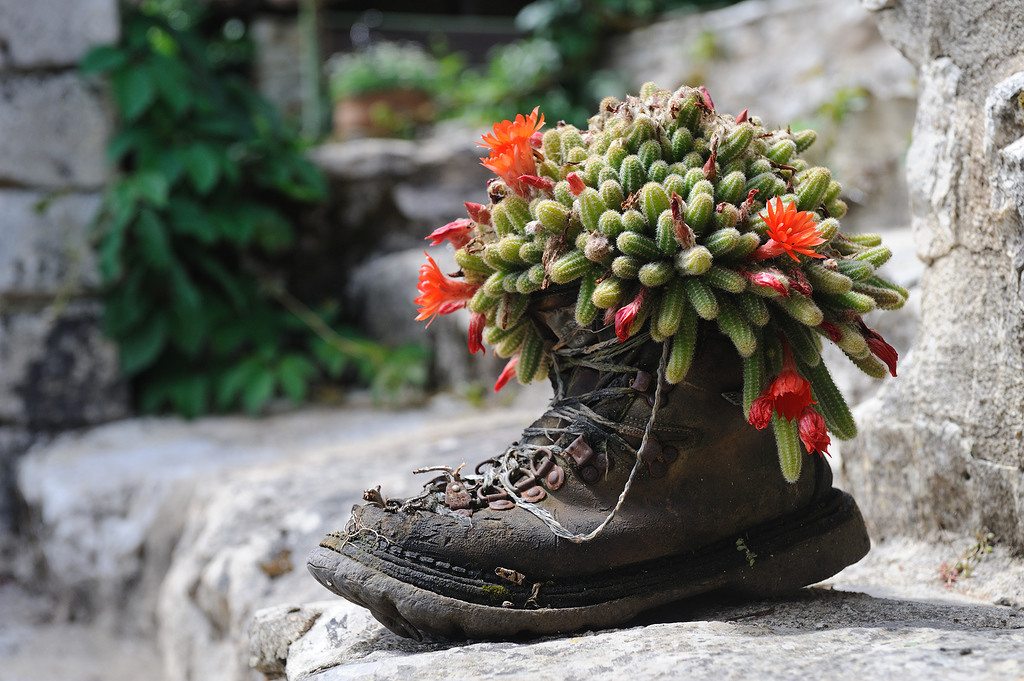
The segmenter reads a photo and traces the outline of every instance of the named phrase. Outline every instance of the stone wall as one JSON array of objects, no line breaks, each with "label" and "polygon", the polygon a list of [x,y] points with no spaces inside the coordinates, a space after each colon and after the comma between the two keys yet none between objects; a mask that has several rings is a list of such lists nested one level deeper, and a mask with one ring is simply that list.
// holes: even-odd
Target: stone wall
[{"label": "stone wall", "polygon": [[13,462],[33,441],[50,432],[104,421],[127,414],[127,392],[118,377],[116,353],[99,331],[100,308],[93,295],[99,278],[88,242],[88,227],[100,203],[100,191],[109,174],[104,148],[112,129],[113,115],[100,88],[76,74],[76,62],[91,46],[118,40],[119,20],[116,0],[35,0],[0,3],[0,242],[0,539],[10,530],[15,504],[12,494]]},{"label": "stone wall", "polygon": [[492,383],[504,364],[491,354],[470,356],[466,349],[468,314],[454,314],[436,318],[429,328],[415,320],[418,268],[426,262],[423,253],[428,250],[446,272],[457,270],[450,246],[430,247],[425,237],[435,229],[455,219],[466,216],[465,201],[487,203],[486,186],[490,173],[480,165],[477,142],[484,131],[441,125],[429,138],[413,141],[393,139],[363,139],[323,145],[313,153],[313,161],[327,173],[330,200],[308,219],[301,249],[309,258],[302,269],[304,285],[345,292],[348,313],[357,320],[360,330],[374,339],[393,346],[409,343],[423,343],[432,349],[432,383],[439,388],[460,388],[475,382]]},{"label": "stone wall", "polygon": [[1024,19],[1019,3],[1006,1],[981,5],[943,0],[861,0],[875,12],[884,36],[918,67],[921,101],[906,162],[913,230],[919,257],[927,264],[922,278],[921,327],[912,358],[899,378],[859,410],[862,434],[846,457],[852,485],[863,507],[874,509],[869,518],[876,536],[903,534],[922,536],[946,529],[971,536],[984,527],[1019,553],[1024,553],[1024,302],[1021,294],[1024,248]]}]

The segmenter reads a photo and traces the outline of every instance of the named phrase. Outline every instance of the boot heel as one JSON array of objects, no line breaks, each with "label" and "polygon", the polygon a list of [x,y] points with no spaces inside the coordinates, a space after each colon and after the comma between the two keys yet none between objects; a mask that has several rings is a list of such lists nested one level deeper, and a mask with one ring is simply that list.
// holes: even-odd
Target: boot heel
[{"label": "boot heel", "polygon": [[828,578],[864,557],[870,548],[870,541],[861,513],[851,495],[834,489],[830,498],[808,516],[780,526],[753,533],[744,540],[749,559],[753,564],[736,572],[729,589],[744,595],[755,596],[769,596],[784,595]]}]

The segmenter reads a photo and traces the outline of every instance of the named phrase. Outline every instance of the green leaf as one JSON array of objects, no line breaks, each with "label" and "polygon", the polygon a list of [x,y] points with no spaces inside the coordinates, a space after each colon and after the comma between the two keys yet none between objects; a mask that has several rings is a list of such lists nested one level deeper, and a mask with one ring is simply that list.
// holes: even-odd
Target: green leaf
[{"label": "green leaf", "polygon": [[170,330],[172,342],[186,357],[196,357],[203,346],[203,342],[207,337],[208,326],[205,308],[195,308],[178,305],[171,309],[172,324]]},{"label": "green leaf", "polygon": [[84,55],[79,64],[79,69],[85,74],[100,73],[117,69],[127,63],[128,54],[120,48],[110,45],[102,45],[94,48]]},{"label": "green leaf", "polygon": [[269,208],[260,208],[255,211],[256,221],[253,236],[259,245],[266,251],[270,253],[276,253],[290,246],[294,241],[294,234],[292,225],[281,213]]},{"label": "green leaf", "polygon": [[278,366],[278,380],[284,392],[295,402],[303,402],[307,395],[309,379],[317,373],[315,365],[303,356],[295,354],[289,354],[282,358]]},{"label": "green leaf", "polygon": [[114,222],[102,236],[98,248],[98,264],[103,281],[110,282],[120,278],[122,271],[122,253],[126,223]]},{"label": "green leaf", "polygon": [[179,152],[175,154],[173,150],[170,152],[166,152],[159,155],[155,165],[155,169],[162,174],[170,187],[173,187],[181,177],[185,170],[184,163]]},{"label": "green leaf", "polygon": [[260,367],[251,377],[243,389],[242,402],[246,410],[252,414],[259,412],[273,396],[275,384],[275,375],[268,367]]},{"label": "green leaf", "polygon": [[234,403],[244,387],[248,384],[258,368],[258,359],[250,358],[245,361],[235,365],[225,371],[219,378],[215,384],[215,403],[218,409],[226,409]]},{"label": "green leaf", "polygon": [[116,163],[120,161],[124,155],[136,149],[146,140],[148,133],[145,129],[133,128],[127,128],[119,131],[113,136],[107,148],[107,159],[112,163]]},{"label": "green leaf", "polygon": [[163,380],[155,379],[148,381],[141,386],[139,404],[141,411],[146,414],[153,414],[158,412],[170,399],[171,385],[166,379]]},{"label": "green leaf", "polygon": [[147,208],[141,211],[135,226],[135,231],[138,236],[143,258],[155,268],[162,270],[168,269],[175,261],[165,225],[157,214],[152,210]]},{"label": "green leaf", "polygon": [[161,100],[166,103],[170,112],[175,119],[179,119],[190,110],[193,104],[193,87],[189,80],[189,73],[181,62],[173,59],[162,59],[149,71]]},{"label": "green leaf", "polygon": [[129,377],[136,375],[153,364],[165,346],[168,334],[167,319],[162,315],[156,315],[149,321],[121,339],[120,346],[121,363],[124,374]]},{"label": "green leaf", "polygon": [[316,336],[312,344],[313,353],[329,376],[336,379],[341,375],[348,363],[348,357],[343,351],[334,345]]},{"label": "green leaf", "polygon": [[115,73],[112,80],[113,94],[122,115],[126,121],[133,121],[140,117],[153,102],[155,97],[155,88],[146,71],[140,68],[132,68]]},{"label": "green leaf", "polygon": [[175,197],[168,207],[171,228],[179,234],[192,236],[204,244],[211,244],[217,240],[217,236],[212,228],[208,209],[196,202],[183,197]]},{"label": "green leaf", "polygon": [[202,195],[208,194],[216,184],[220,174],[219,154],[209,145],[199,143],[191,146],[183,151],[183,158],[186,170],[196,190]]},{"label": "green leaf", "polygon": [[199,290],[187,271],[177,260],[172,260],[171,265],[171,289],[177,301],[183,306],[192,310],[200,309],[202,302],[202,296]]},{"label": "green leaf", "polygon": [[230,210],[218,210],[210,212],[210,217],[217,234],[241,247],[247,246],[250,242],[259,219],[259,208],[254,208],[251,203],[240,203]]},{"label": "green leaf", "polygon": [[132,185],[136,196],[146,199],[155,207],[160,208],[167,206],[170,187],[167,178],[160,172],[154,170],[136,173],[132,178]]},{"label": "green leaf", "polygon": [[123,230],[135,219],[137,210],[136,191],[133,181],[129,178],[116,183],[107,195],[107,203],[109,207],[111,220],[107,231],[113,232]]},{"label": "green leaf", "polygon": [[248,300],[243,282],[239,275],[228,270],[219,261],[204,253],[195,255],[195,261],[204,272],[214,279],[227,296],[234,309],[240,311],[245,307]]},{"label": "green leaf", "polygon": [[151,300],[143,295],[140,284],[143,279],[143,270],[136,269],[132,272],[122,281],[108,291],[104,302],[103,317],[103,329],[106,334],[114,338],[119,338],[131,330],[143,320],[151,308]]},{"label": "green leaf", "polygon": [[206,411],[209,397],[209,380],[201,374],[192,374],[174,381],[170,394],[170,398],[178,412],[186,418],[191,419],[196,417]]}]

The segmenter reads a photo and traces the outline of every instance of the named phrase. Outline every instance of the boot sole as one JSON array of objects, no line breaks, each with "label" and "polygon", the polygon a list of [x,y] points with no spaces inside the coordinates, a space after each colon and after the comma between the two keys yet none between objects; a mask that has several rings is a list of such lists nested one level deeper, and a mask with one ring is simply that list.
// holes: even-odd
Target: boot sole
[{"label": "boot sole", "polygon": [[382,540],[370,551],[358,543],[329,537],[308,556],[308,569],[324,587],[370,610],[374,617],[394,633],[417,640],[509,639],[613,627],[627,622],[650,609],[720,589],[751,596],[777,596],[826,579],[866,555],[870,544],[861,514],[852,496],[834,488],[826,500],[804,513],[761,525],[735,538],[694,551],[618,568],[594,575],[547,581],[537,585],[521,584],[407,552]]}]

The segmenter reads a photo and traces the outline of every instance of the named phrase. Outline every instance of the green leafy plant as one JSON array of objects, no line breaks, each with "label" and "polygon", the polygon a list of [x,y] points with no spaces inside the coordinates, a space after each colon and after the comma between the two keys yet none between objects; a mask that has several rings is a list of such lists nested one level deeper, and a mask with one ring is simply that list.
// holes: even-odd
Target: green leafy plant
[{"label": "green leafy plant", "polygon": [[326,65],[329,82],[329,94],[333,100],[375,92],[395,90],[407,90],[431,93],[435,91],[440,69],[437,60],[422,47],[414,43],[380,42],[360,51],[334,55]]},{"label": "green leafy plant", "polygon": [[353,372],[394,384],[396,374],[420,381],[422,352],[389,353],[372,343],[334,332],[329,325],[337,316],[328,299],[316,302],[316,311],[287,295],[285,266],[296,242],[296,229],[289,217],[302,205],[322,199],[326,190],[321,174],[304,157],[297,140],[244,77],[250,49],[238,20],[216,20],[202,4],[154,0],[124,7],[121,43],[95,48],[81,61],[82,72],[107,76],[120,123],[108,149],[109,159],[123,170],[108,188],[96,225],[96,249],[105,288],[104,329],[119,345],[123,373],[134,381],[141,409],[150,413],[169,406],[186,416],[241,406],[254,413],[278,394],[303,401],[314,381]]}]

